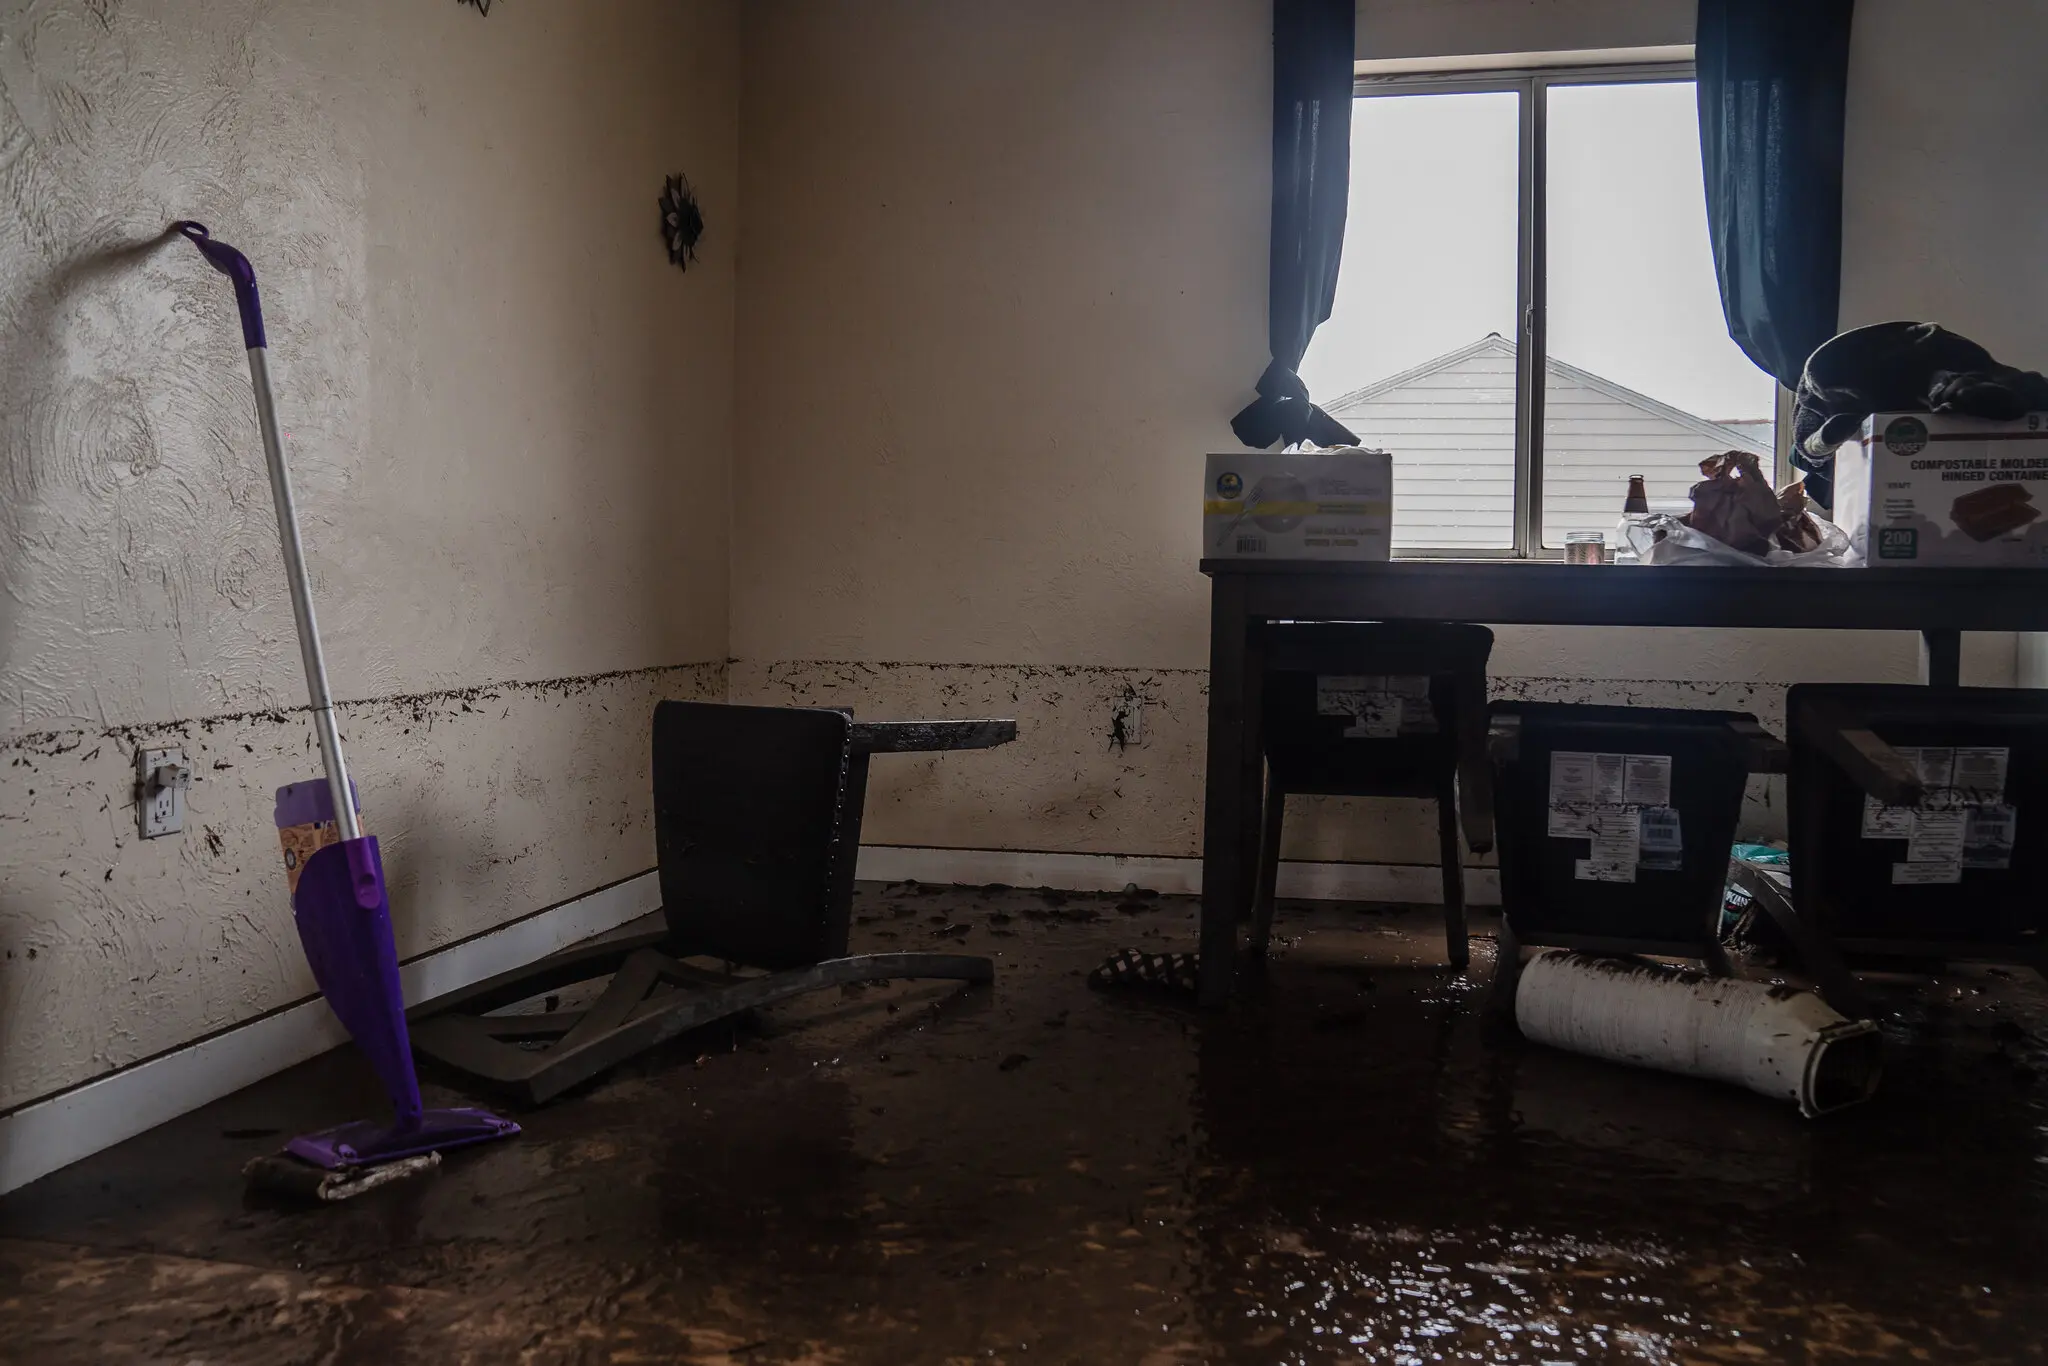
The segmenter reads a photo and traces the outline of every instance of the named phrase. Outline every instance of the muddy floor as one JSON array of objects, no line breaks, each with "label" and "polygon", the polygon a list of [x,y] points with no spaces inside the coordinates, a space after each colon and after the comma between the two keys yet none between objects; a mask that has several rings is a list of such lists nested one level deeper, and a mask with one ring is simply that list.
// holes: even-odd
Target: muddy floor
[{"label": "muddy floor", "polygon": [[1205,1018],[1171,1000],[1088,991],[1084,972],[1113,948],[1191,946],[1196,912],[1185,900],[862,886],[857,947],[967,947],[999,958],[993,990],[896,986],[819,998],[688,1039],[524,1119],[526,1135],[342,1206],[304,1210],[245,1196],[237,1170],[288,1133],[375,1112],[376,1097],[354,1057],[336,1052],[0,1200],[0,1360],[28,1363],[379,1363],[603,1363],[2010,1362],[2043,1360],[2048,1316],[2048,993],[1999,969],[1884,986],[1888,1074],[1877,1102],[1818,1122],[1742,1091],[1606,1065],[1525,1044],[1482,1011],[1492,944],[1478,941],[1469,973],[1448,971],[1432,916],[1325,906],[1283,909],[1278,952],[1260,988],[1231,1012]]}]

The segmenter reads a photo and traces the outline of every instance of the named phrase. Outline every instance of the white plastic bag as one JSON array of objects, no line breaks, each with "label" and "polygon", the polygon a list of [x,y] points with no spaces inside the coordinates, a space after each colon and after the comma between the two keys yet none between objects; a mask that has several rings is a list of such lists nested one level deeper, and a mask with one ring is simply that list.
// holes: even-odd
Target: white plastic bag
[{"label": "white plastic bag", "polygon": [[1782,567],[1858,567],[1862,561],[1851,548],[1847,534],[1828,520],[1812,517],[1822,536],[1821,545],[1809,551],[1793,552],[1774,547],[1767,555],[1761,557],[1740,551],[1691,527],[1674,515],[1656,512],[1626,527],[1625,534],[1641,565],[1732,565]]},{"label": "white plastic bag", "polygon": [[1309,454],[1313,455],[1363,453],[1378,455],[1385,455],[1386,451],[1359,444],[1344,446],[1324,447],[1310,441],[1301,441],[1284,446],[1280,453],[1284,455]]}]

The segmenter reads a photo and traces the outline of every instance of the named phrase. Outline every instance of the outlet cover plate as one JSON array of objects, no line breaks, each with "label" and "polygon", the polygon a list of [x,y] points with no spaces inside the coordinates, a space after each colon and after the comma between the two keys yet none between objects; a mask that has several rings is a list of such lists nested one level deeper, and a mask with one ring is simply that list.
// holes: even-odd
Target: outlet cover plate
[{"label": "outlet cover plate", "polygon": [[1143,715],[1144,697],[1136,694],[1127,694],[1114,701],[1111,719],[1111,742],[1120,749],[1144,744]]},{"label": "outlet cover plate", "polygon": [[185,819],[188,778],[182,748],[138,750],[136,795],[138,828],[142,839],[153,839],[181,832]]}]

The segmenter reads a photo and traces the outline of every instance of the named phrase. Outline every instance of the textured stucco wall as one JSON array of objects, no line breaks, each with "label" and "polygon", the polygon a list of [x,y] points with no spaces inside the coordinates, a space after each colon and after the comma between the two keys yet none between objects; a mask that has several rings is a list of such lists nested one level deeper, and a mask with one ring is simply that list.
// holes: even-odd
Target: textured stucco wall
[{"label": "textured stucco wall", "polygon": [[[1015,710],[1026,726],[1017,746],[988,756],[949,756],[877,776],[869,838],[880,842],[1184,855],[1197,849],[1208,609],[1194,514],[1200,453],[1235,448],[1227,422],[1264,364],[1270,59],[1266,0],[1103,5],[1067,0],[1024,7],[928,0],[765,0],[745,13],[742,172],[745,198],[734,545],[734,700],[824,697],[877,717],[954,709]],[[1505,694],[1742,707],[1774,719],[1790,681],[1917,678],[1918,642],[1908,634],[1656,631],[1500,627],[1493,669]],[[1403,53],[1688,40],[1691,6],[1479,0],[1433,5],[1364,2],[1361,23]],[[1391,803],[1343,811],[1335,806],[1290,823],[1292,852],[1418,862],[1435,856],[1426,810]],[[1851,222],[1852,270],[1875,282],[1895,256],[1934,308],[1952,287],[1926,270],[1938,256]],[[1146,746],[1120,753],[1107,745],[1109,699],[1127,685],[1156,690]],[[2014,643],[2004,635],[1966,642],[1967,680],[2010,682]],[[1892,13],[1875,22],[1876,41],[1905,51],[1935,19]],[[1913,198],[1856,190],[1855,213],[1908,214]],[[1751,828],[1773,828],[1760,791]]]},{"label": "textured stucco wall", "polygon": [[[393,862],[401,937],[409,951],[458,937],[648,866],[646,712],[661,689],[720,692],[719,666],[675,676],[645,670],[725,658],[737,195],[738,12],[732,0],[498,4],[489,17],[444,0],[0,0],[0,773],[0,1108],[306,994],[267,833],[270,785],[308,774],[304,715],[267,716],[305,700],[231,292],[186,246],[145,246],[171,217],[199,217],[256,261],[267,304],[274,378],[337,695],[418,698],[510,680],[583,679],[624,670],[638,679],[504,699],[422,731],[407,703],[348,709],[368,817]],[[132,744],[177,732],[175,718],[234,770],[206,768],[185,837],[137,846],[125,792]],[[687,275],[668,266],[656,233],[655,195],[675,170],[693,177],[711,228]]]},{"label": "textured stucco wall", "polygon": [[[318,772],[305,712],[299,708],[169,722],[40,731],[0,743],[0,1006],[0,1110],[315,993],[291,919],[271,805],[275,788]],[[651,710],[663,698],[722,700],[725,667],[710,664],[471,688],[351,703],[340,709],[352,770],[386,863],[400,958],[426,952],[652,866]],[[184,836],[139,842],[129,804],[135,747],[182,746],[196,769]]]}]

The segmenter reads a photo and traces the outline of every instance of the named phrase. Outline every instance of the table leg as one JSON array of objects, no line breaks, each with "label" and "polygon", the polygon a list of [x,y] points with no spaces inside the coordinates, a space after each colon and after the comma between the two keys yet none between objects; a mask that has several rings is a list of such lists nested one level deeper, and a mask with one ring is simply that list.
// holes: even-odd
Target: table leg
[{"label": "table leg", "polygon": [[1251,679],[1250,625],[1245,608],[1245,586],[1239,576],[1219,575],[1212,580],[1211,654],[1208,708],[1209,715],[1203,836],[1203,885],[1199,969],[1199,999],[1205,1007],[1225,1005],[1234,986],[1239,919],[1248,878],[1246,825],[1257,804],[1246,802],[1245,772],[1260,762],[1253,725],[1257,690]]},{"label": "table leg", "polygon": [[1252,917],[1249,951],[1252,958],[1263,959],[1267,954],[1275,908],[1280,841],[1282,837],[1287,794],[1279,782],[1269,776],[1262,806],[1261,833],[1252,898]]},{"label": "table leg", "polygon": [[1930,686],[1941,687],[1958,687],[1959,680],[1961,631],[1949,629],[1928,629],[1922,631],[1921,660],[1922,682]]},{"label": "table leg", "polygon": [[843,957],[849,954],[851,906],[863,823],[865,796],[869,775],[870,754],[856,750],[850,754],[843,798],[845,805],[839,824],[832,892],[825,910],[825,937],[829,957]]},{"label": "table leg", "polygon": [[1502,910],[1496,940],[1496,964],[1484,1011],[1489,1017],[1513,1020],[1515,1015],[1515,998],[1523,968],[1522,946]]},{"label": "table leg", "polygon": [[1245,654],[1238,772],[1240,875],[1237,897],[1238,920],[1249,924],[1258,878],[1258,864],[1262,835],[1266,771],[1263,738],[1263,693],[1266,634],[1261,622],[1248,620],[1245,626]]}]

